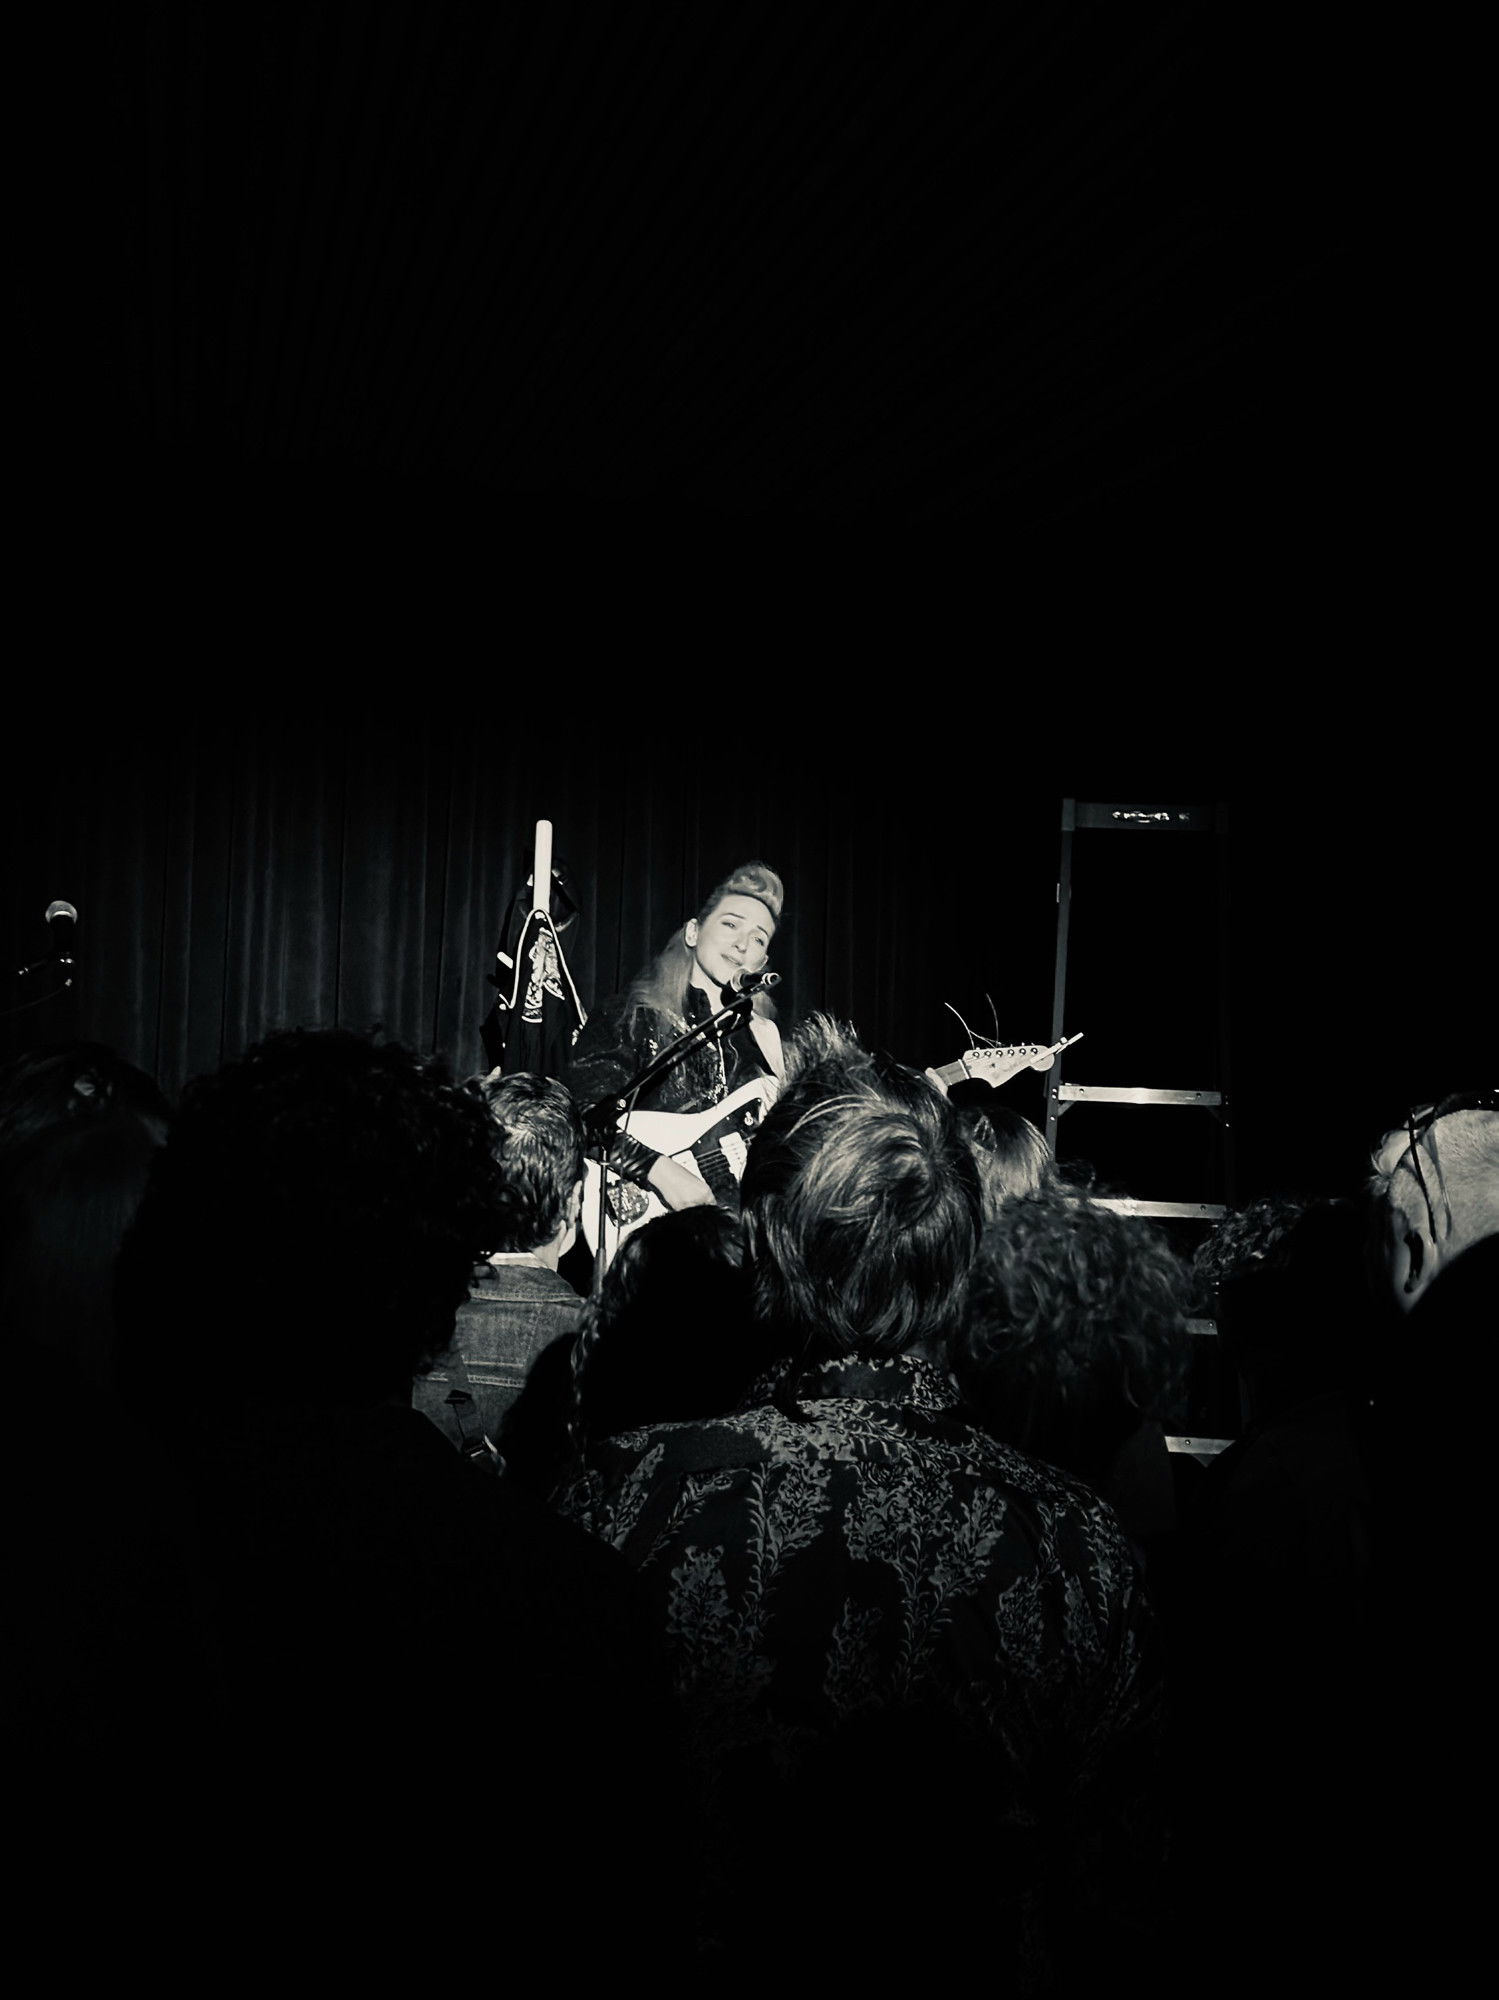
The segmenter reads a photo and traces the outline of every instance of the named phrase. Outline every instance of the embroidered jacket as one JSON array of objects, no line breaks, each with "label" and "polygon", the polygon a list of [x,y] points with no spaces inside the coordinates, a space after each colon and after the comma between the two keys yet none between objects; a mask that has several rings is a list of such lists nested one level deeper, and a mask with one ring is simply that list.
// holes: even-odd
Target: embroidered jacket
[{"label": "embroidered jacket", "polygon": [[719,1420],[633,1431],[594,1448],[587,1472],[559,1497],[561,1508],[628,1556],[645,1581],[666,1641],[700,1784],[708,1843],[721,1845],[723,1872],[737,1869],[731,1822],[753,1823],[759,1805],[805,1769],[855,1778],[862,1755],[821,1763],[829,1744],[869,1742],[878,1761],[899,1738],[891,1719],[925,1718],[915,1741],[957,1761],[990,1833],[1007,1854],[1067,1854],[1063,1869],[1083,1887],[1072,1904],[1097,1916],[1116,1893],[1131,1902],[1156,1864],[1156,1762],[1162,1718],[1161,1666],[1153,1621],[1133,1555],[1111,1509],[1077,1481],[988,1438],[955,1409],[956,1385],[933,1363],[904,1358],[826,1363],[802,1379],[795,1416],[768,1404]]}]

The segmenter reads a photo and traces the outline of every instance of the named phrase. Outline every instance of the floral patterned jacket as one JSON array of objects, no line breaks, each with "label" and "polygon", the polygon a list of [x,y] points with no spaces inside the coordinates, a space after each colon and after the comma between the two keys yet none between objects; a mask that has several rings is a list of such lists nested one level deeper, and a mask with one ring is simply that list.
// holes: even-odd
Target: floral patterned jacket
[{"label": "floral patterned jacket", "polygon": [[981,1793],[989,1823],[1010,1849],[1060,1841],[1084,1872],[1134,1898],[1155,1854],[1157,1756],[1162,1719],[1162,1671],[1151,1613],[1127,1539],[1108,1505],[1073,1479],[988,1438],[958,1408],[953,1380],[932,1362],[903,1358],[830,1362],[802,1377],[794,1415],[769,1403],[717,1421],[661,1425],[596,1445],[585,1473],[558,1497],[560,1508],[626,1554],[646,1580],[666,1641],[711,1838],[765,1795],[815,1767],[829,1743],[893,1742],[869,1726],[896,1716],[936,1719],[926,1742],[952,1749]]}]

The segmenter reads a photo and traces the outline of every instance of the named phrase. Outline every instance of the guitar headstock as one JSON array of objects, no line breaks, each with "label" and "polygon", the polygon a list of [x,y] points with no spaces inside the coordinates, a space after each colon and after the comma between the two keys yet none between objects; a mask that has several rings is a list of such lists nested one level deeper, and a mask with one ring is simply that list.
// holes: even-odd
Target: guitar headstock
[{"label": "guitar headstock", "polygon": [[1082,1038],[1081,1031],[1049,1046],[1034,1043],[970,1048],[957,1062],[927,1071],[927,1076],[941,1089],[969,1078],[997,1087],[1024,1069],[1047,1070],[1052,1067],[1058,1054]]},{"label": "guitar headstock", "polygon": [[1000,1047],[974,1048],[964,1053],[960,1059],[963,1069],[969,1077],[997,1087],[1024,1069],[1046,1070],[1053,1065],[1056,1051],[1046,1045],[1020,1044]]}]

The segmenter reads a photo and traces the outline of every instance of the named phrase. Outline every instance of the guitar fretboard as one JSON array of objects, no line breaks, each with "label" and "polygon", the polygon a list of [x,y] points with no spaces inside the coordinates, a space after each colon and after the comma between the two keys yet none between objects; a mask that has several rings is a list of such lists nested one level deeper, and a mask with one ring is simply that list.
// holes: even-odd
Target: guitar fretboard
[{"label": "guitar fretboard", "polygon": [[[708,1139],[691,1149],[702,1178],[712,1191],[720,1206],[737,1204],[737,1186],[746,1150],[742,1141],[731,1133],[720,1140]],[[737,1144],[738,1156],[731,1150]]]}]

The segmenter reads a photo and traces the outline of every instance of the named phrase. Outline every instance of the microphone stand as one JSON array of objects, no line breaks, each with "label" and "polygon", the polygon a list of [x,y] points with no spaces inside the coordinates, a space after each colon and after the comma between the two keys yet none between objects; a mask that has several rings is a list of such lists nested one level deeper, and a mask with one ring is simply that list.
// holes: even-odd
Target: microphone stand
[{"label": "microphone stand", "polygon": [[18,981],[41,969],[54,966],[63,973],[61,984],[47,992],[35,995],[31,998],[0,1011],[0,1018],[7,1018],[58,997],[72,987],[73,958],[71,954],[55,953],[50,957],[34,961],[17,969],[13,977]]},{"label": "microphone stand", "polygon": [[600,1144],[601,1152],[598,1202],[597,1249],[594,1259],[592,1294],[598,1296],[603,1276],[608,1187],[607,1174],[612,1140],[620,1134],[620,1120],[627,1124],[639,1093],[691,1051],[722,1031],[734,1019],[742,1020],[750,1011],[755,991],[778,980],[755,974],[736,990],[726,985],[720,993],[734,995],[716,1013],[685,1031],[635,1074],[623,1090],[588,1107],[583,1114],[585,1130]]}]

